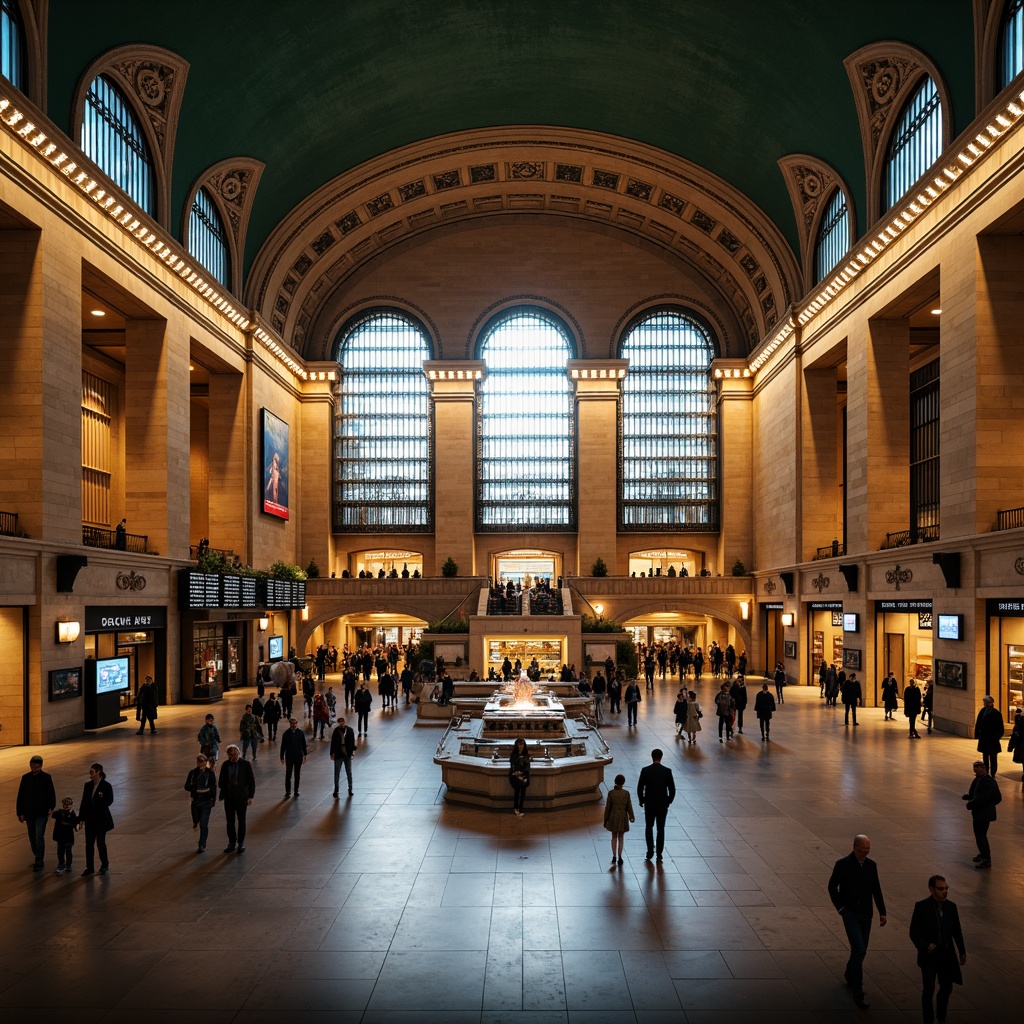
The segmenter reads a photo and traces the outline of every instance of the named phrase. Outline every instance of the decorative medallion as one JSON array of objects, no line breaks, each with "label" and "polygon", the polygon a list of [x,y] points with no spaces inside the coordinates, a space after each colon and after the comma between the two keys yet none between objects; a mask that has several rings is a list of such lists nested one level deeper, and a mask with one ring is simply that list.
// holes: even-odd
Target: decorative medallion
[{"label": "decorative medallion", "polygon": [[773,579],[769,578],[764,582],[763,587],[765,592],[770,595],[774,594],[775,590],[777,589],[777,585]]},{"label": "decorative medallion", "polygon": [[1024,558],[1016,558],[1014,565],[1015,572],[1020,575],[1024,575]]},{"label": "decorative medallion", "polygon": [[895,583],[895,590],[899,592],[901,584],[911,582],[913,578],[913,574],[911,570],[904,570],[897,564],[894,569],[885,571],[885,582],[891,585]]},{"label": "decorative medallion", "polygon": [[812,584],[817,590],[820,596],[822,591],[828,589],[830,584],[830,577],[826,576],[820,571],[819,574],[812,582]]},{"label": "decorative medallion", "polygon": [[133,570],[128,573],[119,572],[116,577],[115,584],[118,589],[125,591],[130,591],[137,592],[145,589],[147,582],[145,577],[138,574]]}]

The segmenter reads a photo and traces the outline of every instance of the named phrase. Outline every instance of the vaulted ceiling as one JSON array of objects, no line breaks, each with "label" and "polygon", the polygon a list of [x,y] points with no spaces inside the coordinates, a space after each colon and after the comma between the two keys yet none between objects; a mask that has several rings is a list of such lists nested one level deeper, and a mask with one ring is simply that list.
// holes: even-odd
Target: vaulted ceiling
[{"label": "vaulted ceiling", "polygon": [[[954,137],[975,116],[972,4],[964,0],[860,0],[851,4],[771,0],[450,0],[438,5],[400,0],[181,1],[171,4],[93,0],[85,6],[53,0],[49,19],[48,113],[69,131],[76,84],[90,62],[115,46],[143,43],[170,49],[190,63],[174,151],[171,222],[177,224],[190,187],[210,166],[227,157],[250,156],[266,164],[252,208],[246,247],[246,271],[255,266],[247,297],[282,289],[289,267],[268,270],[270,261],[302,258],[292,230],[323,196],[332,197],[333,242],[342,240],[346,213],[358,208],[367,225],[382,202],[403,202],[401,166],[409,153],[424,179],[447,170],[441,137],[515,144],[503,153],[530,162],[533,136],[546,154],[542,188],[487,188],[462,195],[472,213],[474,201],[503,191],[502,212],[510,212],[508,194],[559,193],[556,165],[585,168],[578,209],[545,210],[584,217],[589,192],[601,192],[592,169],[618,171],[623,177],[613,202],[627,227],[634,200],[656,210],[647,220],[673,227],[672,200],[681,198],[717,221],[707,248],[737,280],[755,311],[765,302],[745,257],[768,270],[776,316],[796,296],[798,230],[779,159],[791,153],[807,153],[829,163],[848,183],[864,231],[864,161],[856,109],[843,58],[869,43],[892,38],[915,46],[933,61],[950,89]],[[509,184],[513,171],[494,145],[488,153],[447,159],[473,187],[473,168],[495,164],[498,184]],[[732,249],[733,215],[714,215],[724,197],[738,220],[751,220],[757,243]],[[631,164],[603,167],[601,151],[630,153]],[[673,177],[690,180],[694,194],[677,197]],[[386,190],[370,181],[383,167],[392,174]],[[587,139],[576,160],[569,128]],[[302,243],[314,259],[315,223]],[[702,205],[702,189],[717,194]],[[685,230],[675,248],[686,251]],[[640,144],[615,146],[615,138]]]}]

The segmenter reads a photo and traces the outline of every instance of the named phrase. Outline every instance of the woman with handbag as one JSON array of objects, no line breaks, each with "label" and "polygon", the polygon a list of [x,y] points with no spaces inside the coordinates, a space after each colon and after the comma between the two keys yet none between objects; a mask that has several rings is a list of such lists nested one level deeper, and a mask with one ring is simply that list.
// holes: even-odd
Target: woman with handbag
[{"label": "woman with handbag", "polygon": [[514,742],[510,756],[509,780],[514,792],[514,813],[518,816],[523,816],[523,803],[526,789],[529,783],[530,759],[525,740],[519,736]]},{"label": "woman with handbag", "polygon": [[700,720],[703,716],[702,710],[697,700],[695,691],[688,691],[687,716],[685,728],[688,735],[689,743],[696,743],[696,733],[702,730]]}]

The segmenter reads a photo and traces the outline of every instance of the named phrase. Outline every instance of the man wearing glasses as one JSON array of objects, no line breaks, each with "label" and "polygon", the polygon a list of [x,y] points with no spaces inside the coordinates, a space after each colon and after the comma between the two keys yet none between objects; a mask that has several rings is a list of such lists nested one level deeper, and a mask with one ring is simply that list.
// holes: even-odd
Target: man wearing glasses
[{"label": "man wearing glasses", "polygon": [[[932,875],[928,881],[930,896],[915,904],[909,931],[910,937],[917,949],[917,963],[922,973],[922,1008],[924,1024],[930,1024],[934,1020],[945,1021],[953,984],[963,984],[961,968],[967,959],[962,931],[956,904],[948,900],[949,885],[942,875]],[[936,981],[938,981],[938,995],[933,1009],[933,997]]]}]

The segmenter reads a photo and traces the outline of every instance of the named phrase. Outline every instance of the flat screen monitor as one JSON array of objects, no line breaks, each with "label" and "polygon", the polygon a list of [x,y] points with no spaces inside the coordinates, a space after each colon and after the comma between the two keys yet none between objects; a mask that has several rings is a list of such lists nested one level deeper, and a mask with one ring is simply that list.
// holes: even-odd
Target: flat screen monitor
[{"label": "flat screen monitor", "polygon": [[855,633],[859,632],[859,613],[843,613],[843,633]]},{"label": "flat screen monitor", "polygon": [[128,689],[130,684],[129,673],[129,659],[125,657],[96,660],[96,694],[110,693]]},{"label": "flat screen monitor", "polygon": [[955,614],[939,614],[937,617],[937,634],[940,639],[955,640],[963,640],[963,616]]},{"label": "flat screen monitor", "polygon": [[282,660],[284,656],[284,637],[280,635],[268,637],[269,651],[269,660]]}]

